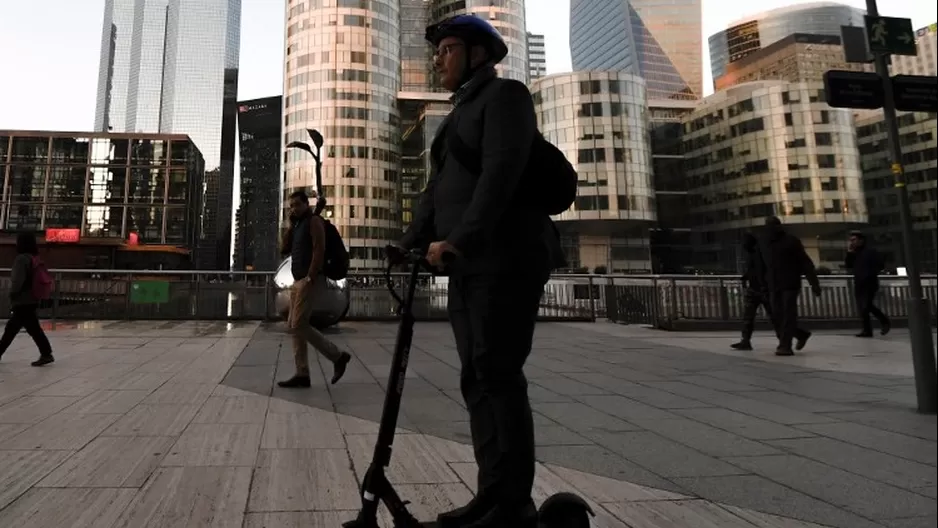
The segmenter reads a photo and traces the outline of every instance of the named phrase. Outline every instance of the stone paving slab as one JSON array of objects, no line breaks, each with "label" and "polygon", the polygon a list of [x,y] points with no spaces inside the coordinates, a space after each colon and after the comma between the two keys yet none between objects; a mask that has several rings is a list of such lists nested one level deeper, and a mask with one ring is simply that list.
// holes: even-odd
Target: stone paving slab
[{"label": "stone paving slab", "polygon": [[[677,528],[933,527],[936,522],[936,418],[913,413],[914,391],[903,364],[893,364],[880,376],[876,350],[890,349],[889,361],[901,363],[902,334],[852,345],[851,360],[842,350],[844,336],[816,335],[804,354],[783,362],[766,351],[743,355],[716,349],[716,337],[691,339],[613,324],[541,324],[528,370],[540,461],[534,493],[538,502],[556,491],[577,491],[597,510],[594,527]],[[28,337],[21,335],[0,362],[0,527],[336,527],[353,516],[359,501],[357,488],[373,449],[396,327],[379,323],[347,323],[329,336],[355,356],[345,380],[329,386],[330,367],[317,369],[312,389],[289,391],[275,387],[274,380],[292,374],[289,340],[278,325],[195,322],[98,322],[60,325],[50,332],[57,354],[57,363],[41,369],[29,367],[34,351]],[[458,360],[446,324],[420,324],[417,329],[390,478],[421,519],[468,500],[474,490],[475,470],[464,408],[458,389]]]}]

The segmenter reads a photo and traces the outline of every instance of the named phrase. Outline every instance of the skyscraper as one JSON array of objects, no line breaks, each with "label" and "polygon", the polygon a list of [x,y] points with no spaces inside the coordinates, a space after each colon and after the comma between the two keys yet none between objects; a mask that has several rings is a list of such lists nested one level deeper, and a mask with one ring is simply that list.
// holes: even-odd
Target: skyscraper
[{"label": "skyscraper", "polygon": [[545,36],[539,34],[527,33],[527,48],[530,80],[533,81],[546,75],[546,57]]},{"label": "skyscraper", "polygon": [[570,44],[573,70],[611,70],[638,75],[646,80],[648,100],[667,99],[690,100],[699,99],[702,94],[702,62],[700,57],[702,18],[701,0],[570,0]]},{"label": "skyscraper", "polygon": [[[327,3],[287,3],[287,33],[284,87],[284,141],[308,141],[306,130],[314,127],[325,135],[323,189],[329,204],[324,214],[337,226],[348,244],[352,268],[381,268],[385,243],[399,238],[403,224],[402,193],[412,196],[426,177],[426,153],[440,119],[448,110],[448,95],[441,91],[431,67],[432,48],[424,41],[425,26],[459,14],[474,14],[491,22],[502,33],[509,46],[509,56],[498,66],[501,76],[527,82],[528,73],[523,0],[402,0],[398,1],[336,0]],[[284,155],[284,191],[288,194],[296,190],[315,190],[314,163],[305,152],[292,150]],[[409,159],[402,169],[402,157]]]},{"label": "skyscraper", "polygon": [[236,242],[234,250],[235,270],[274,271],[278,264],[278,220],[280,209],[280,181],[282,98],[281,96],[239,102],[240,167],[241,171],[240,202],[237,218]]},{"label": "skyscraper", "polygon": [[97,99],[95,130],[100,131],[188,134],[204,155],[209,199],[205,206],[198,267],[210,269],[227,269],[229,265],[232,192],[234,169],[241,0],[106,0]]}]

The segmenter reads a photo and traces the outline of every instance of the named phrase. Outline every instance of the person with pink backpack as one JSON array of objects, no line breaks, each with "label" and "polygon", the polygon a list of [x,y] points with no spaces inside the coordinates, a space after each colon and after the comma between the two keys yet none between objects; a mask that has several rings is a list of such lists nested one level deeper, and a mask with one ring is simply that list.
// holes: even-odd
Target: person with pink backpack
[{"label": "person with pink backpack", "polygon": [[39,349],[40,358],[31,364],[37,367],[54,362],[51,345],[41,326],[37,312],[40,302],[50,298],[54,283],[51,275],[38,255],[38,245],[35,235],[31,233],[20,233],[17,238],[16,248],[17,252],[12,268],[11,275],[10,300],[12,309],[0,342],[0,359],[7,350],[21,329],[25,329]]}]

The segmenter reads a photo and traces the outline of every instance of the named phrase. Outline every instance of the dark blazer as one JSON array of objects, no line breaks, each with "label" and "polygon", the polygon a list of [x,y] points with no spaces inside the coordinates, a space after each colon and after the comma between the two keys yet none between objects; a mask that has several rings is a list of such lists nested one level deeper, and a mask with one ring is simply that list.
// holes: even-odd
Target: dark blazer
[{"label": "dark blazer", "polygon": [[[421,195],[411,224],[400,243],[405,247],[423,247],[434,241],[446,240],[464,255],[450,269],[452,274],[500,273],[515,270],[529,274],[531,262],[548,266],[546,245],[541,235],[546,226],[544,215],[524,206],[521,196],[524,191],[521,182],[537,127],[532,97],[526,86],[518,81],[493,78],[474,87],[470,93],[460,93],[458,104],[440,127],[431,147],[433,170],[427,186]],[[447,134],[456,134],[469,151],[478,152],[481,158],[481,174],[466,168],[447,152]]]}]

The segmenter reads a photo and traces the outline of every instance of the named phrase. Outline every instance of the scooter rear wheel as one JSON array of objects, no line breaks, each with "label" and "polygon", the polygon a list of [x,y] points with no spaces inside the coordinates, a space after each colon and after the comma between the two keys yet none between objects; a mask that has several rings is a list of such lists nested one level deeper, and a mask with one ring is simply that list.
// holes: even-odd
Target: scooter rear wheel
[{"label": "scooter rear wheel", "polygon": [[574,494],[565,492],[553,495],[544,502],[539,510],[538,517],[539,528],[590,528],[590,520],[595,514],[587,503],[580,497]]}]

